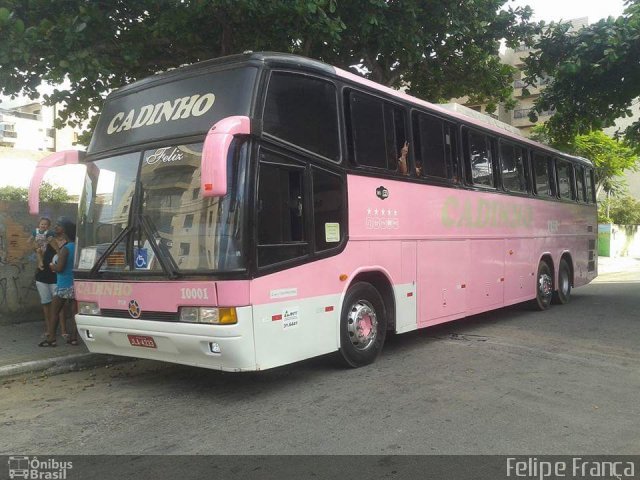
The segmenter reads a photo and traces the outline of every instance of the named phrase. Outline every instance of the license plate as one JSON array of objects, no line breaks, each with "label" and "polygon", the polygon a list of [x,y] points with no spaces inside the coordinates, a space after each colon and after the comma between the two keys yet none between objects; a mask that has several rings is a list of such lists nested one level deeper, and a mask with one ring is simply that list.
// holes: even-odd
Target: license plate
[{"label": "license plate", "polygon": [[154,348],[158,348],[152,336],[148,336],[134,335],[128,335],[129,342],[133,346],[139,347]]}]

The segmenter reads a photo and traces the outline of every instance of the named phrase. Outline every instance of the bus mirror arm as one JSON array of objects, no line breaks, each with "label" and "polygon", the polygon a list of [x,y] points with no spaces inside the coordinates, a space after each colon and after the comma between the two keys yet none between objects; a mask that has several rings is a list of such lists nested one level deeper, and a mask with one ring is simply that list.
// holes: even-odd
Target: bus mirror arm
[{"label": "bus mirror arm", "polygon": [[31,179],[29,188],[28,197],[29,213],[35,215],[39,213],[39,194],[42,181],[48,170],[55,167],[80,163],[84,156],[85,152],[76,150],[67,150],[65,151],[55,152],[41,160],[36,167]]},{"label": "bus mirror arm", "polygon": [[204,142],[201,163],[201,193],[203,197],[220,197],[226,195],[227,191],[227,159],[230,147],[234,137],[242,135],[249,135],[251,131],[251,122],[248,116],[232,116],[223,119],[214,124],[207,134]]}]

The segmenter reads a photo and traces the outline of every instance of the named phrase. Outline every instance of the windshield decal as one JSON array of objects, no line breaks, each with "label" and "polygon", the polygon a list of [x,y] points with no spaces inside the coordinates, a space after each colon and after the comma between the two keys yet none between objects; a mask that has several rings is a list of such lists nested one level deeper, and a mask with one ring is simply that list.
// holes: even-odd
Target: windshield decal
[{"label": "windshield decal", "polygon": [[148,165],[153,165],[159,163],[167,163],[180,161],[184,159],[184,153],[177,147],[166,147],[157,149],[154,153],[145,158],[145,163]]}]

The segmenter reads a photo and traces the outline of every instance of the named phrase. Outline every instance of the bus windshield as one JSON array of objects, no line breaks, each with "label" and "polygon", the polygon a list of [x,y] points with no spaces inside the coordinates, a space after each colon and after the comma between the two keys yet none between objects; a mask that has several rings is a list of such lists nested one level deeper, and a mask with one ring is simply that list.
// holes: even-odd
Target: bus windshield
[{"label": "bus windshield", "polygon": [[203,198],[200,192],[200,179],[202,143],[190,144],[178,144],[110,157],[92,162],[87,169],[84,192],[79,211],[77,269],[98,272],[154,271],[174,275],[185,272],[231,271],[245,268],[245,261],[242,247],[243,241],[244,189],[246,144],[235,144],[229,156],[228,179],[228,193],[225,197]]}]

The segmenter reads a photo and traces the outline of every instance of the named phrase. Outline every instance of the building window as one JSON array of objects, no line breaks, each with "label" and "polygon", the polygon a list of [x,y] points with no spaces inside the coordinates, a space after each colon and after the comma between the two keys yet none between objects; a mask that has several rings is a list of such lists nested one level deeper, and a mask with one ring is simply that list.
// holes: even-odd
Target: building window
[{"label": "building window", "polygon": [[192,228],[194,219],[194,215],[192,214],[186,214],[185,217],[183,225],[183,228]]},{"label": "building window", "polygon": [[188,256],[190,252],[190,243],[180,243],[179,255],[182,256]]}]

